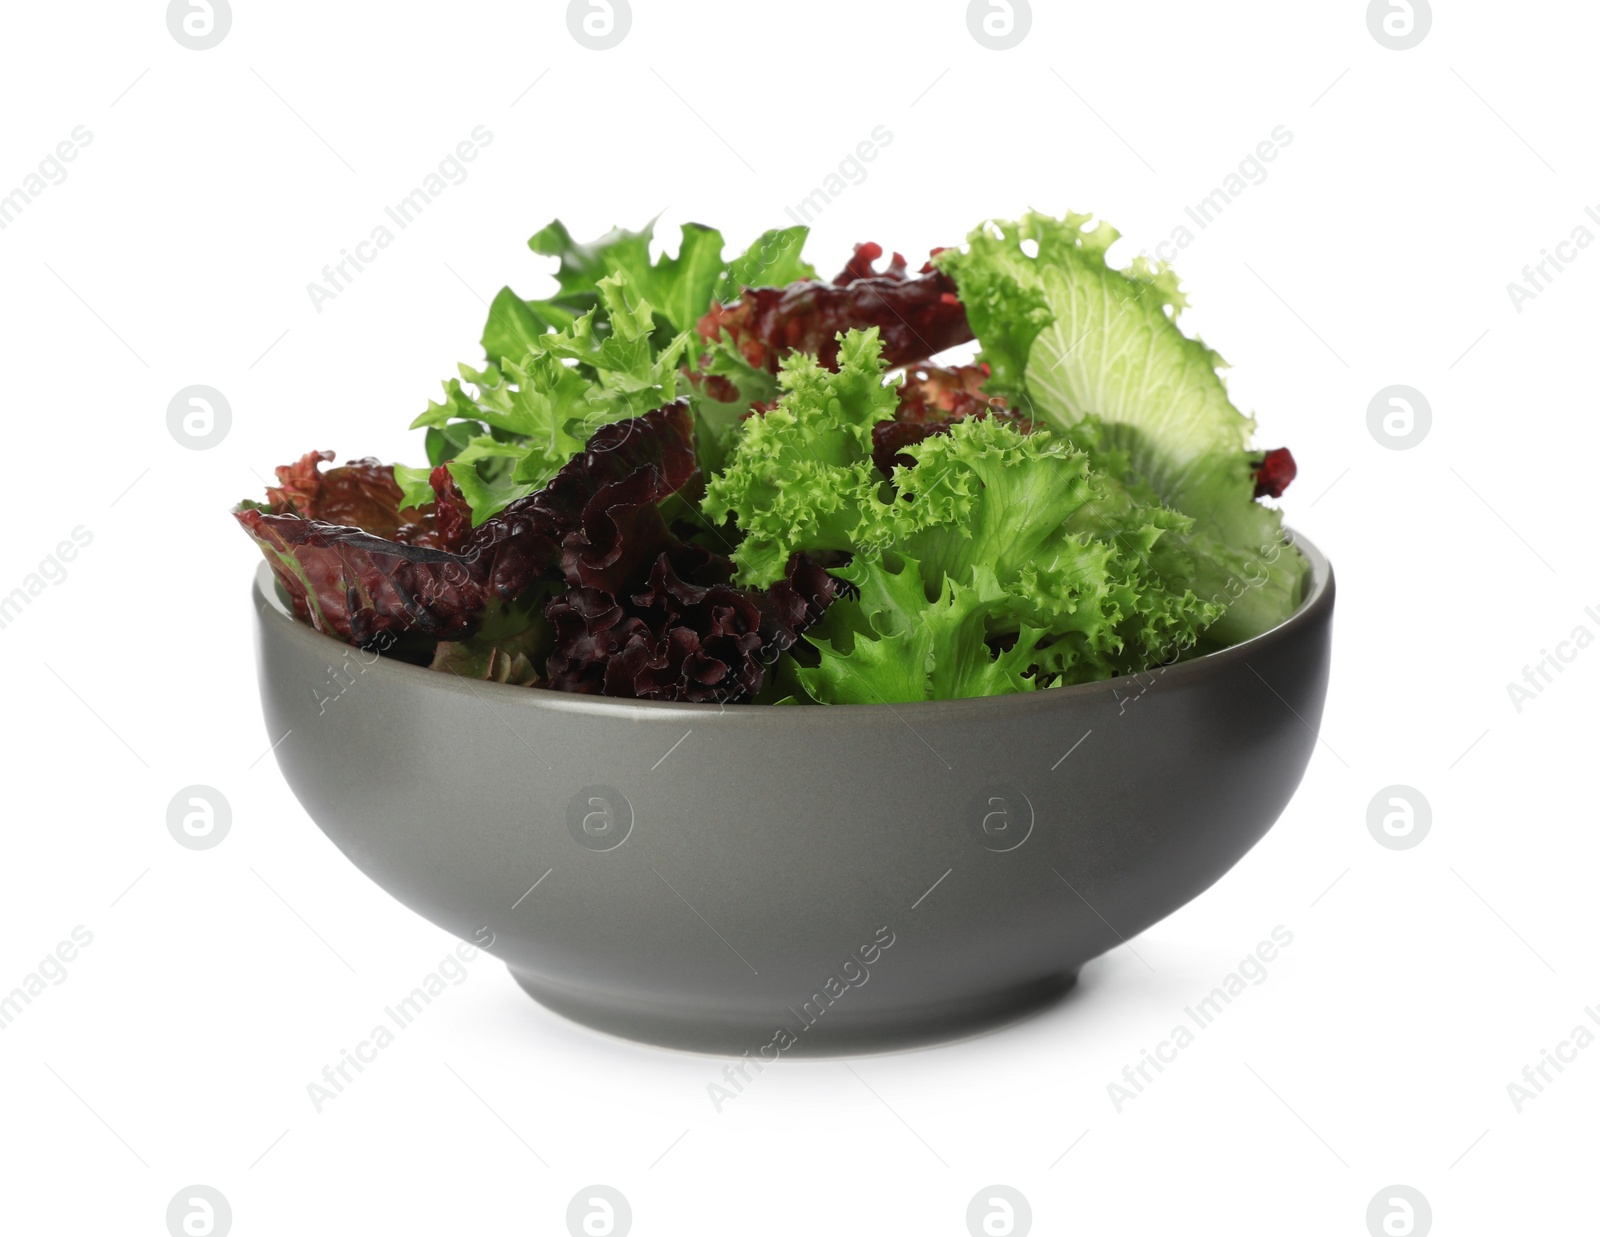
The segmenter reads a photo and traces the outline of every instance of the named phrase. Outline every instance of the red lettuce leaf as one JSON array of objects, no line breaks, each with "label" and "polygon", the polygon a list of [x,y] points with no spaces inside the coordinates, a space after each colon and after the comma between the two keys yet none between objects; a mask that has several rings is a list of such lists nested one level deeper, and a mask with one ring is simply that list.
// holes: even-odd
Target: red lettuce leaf
[{"label": "red lettuce leaf", "polygon": [[236,510],[235,516],[262,549],[297,613],[320,631],[363,646],[388,633],[420,633],[436,639],[457,639],[471,634],[488,597],[482,578],[457,556],[435,548],[387,539],[356,528],[246,507]]},{"label": "red lettuce leaf", "polygon": [[1254,467],[1255,488],[1253,497],[1280,497],[1297,475],[1297,466],[1288,447],[1269,450]]},{"label": "red lettuce leaf", "polygon": [[641,573],[662,550],[679,543],[668,529],[658,504],[700,481],[693,435],[693,422],[687,401],[679,401],[646,416],[604,425],[590,439],[583,454],[569,461],[545,489],[522,501],[537,509],[548,509],[563,529],[561,567],[569,584],[616,593]]},{"label": "red lettuce leaf", "polygon": [[[785,578],[766,590],[739,589],[725,582],[733,567],[726,558],[686,546],[687,553],[661,552],[638,590],[622,598],[595,588],[574,587],[547,608],[546,615],[555,630],[556,650],[549,662],[550,686],[569,691],[646,699],[728,703],[751,699],[760,691],[768,668],[823,612],[835,597],[836,581],[805,555],[796,555]],[[694,583],[683,576],[721,577],[709,583]]]},{"label": "red lettuce leaf", "polygon": [[809,561],[793,564],[790,576],[767,591],[732,587],[733,564],[727,557],[691,542],[669,527],[659,504],[675,495],[697,504],[701,485],[688,406],[681,402],[642,418],[603,426],[546,489],[524,501],[563,512],[569,520],[560,558],[565,591],[545,609],[555,637],[548,665],[549,685],[562,691],[657,700],[734,702],[752,697],[763,685],[766,669],[833,600],[832,578]]},{"label": "red lettuce leaf", "polygon": [[746,289],[738,302],[714,305],[696,327],[702,339],[714,343],[726,332],[750,365],[776,372],[781,357],[794,350],[815,354],[824,366],[836,368],[839,346],[836,336],[847,329],[879,328],[885,361],[891,367],[912,363],[974,338],[952,279],[926,263],[917,276],[908,276],[905,259],[896,253],[886,271],[875,273],[871,265],[884,251],[871,242],[856,246],[854,257],[832,283],[801,281],[783,287]]},{"label": "red lettuce leaf", "polygon": [[739,701],[760,691],[767,668],[833,600],[835,583],[819,565],[798,555],[785,578],[766,591],[733,587],[733,563],[669,528],[660,504],[676,495],[694,504],[700,483],[689,407],[681,401],[637,418],[602,426],[547,485],[476,527],[446,466],[430,474],[436,500],[419,510],[399,508],[401,493],[387,470],[368,459],[322,473],[332,453],[313,453],[282,469],[267,506],[241,504],[234,514],[260,546],[299,614],[322,631],[357,644],[386,646],[385,634],[457,643],[472,638],[493,600],[513,601],[541,582],[560,590],[545,612],[554,636],[546,676],[550,686],[563,690],[662,700]]},{"label": "red lettuce leaf", "polygon": [[584,583],[614,587],[648,559],[666,531],[656,503],[683,485],[695,471],[688,407],[680,402],[642,417],[602,427],[544,489],[517,502],[478,526],[445,464],[430,474],[436,500],[423,511],[400,511],[401,492],[389,470],[368,459],[321,474],[319,466],[332,452],[314,452],[278,470],[280,485],[269,489],[266,508],[243,504],[234,514],[262,549],[299,615],[319,629],[352,643],[366,645],[385,633],[417,634],[440,640],[459,640],[473,634],[490,599],[513,600],[554,568],[568,566]]},{"label": "red lettuce leaf", "polygon": [[280,485],[267,488],[268,506],[273,512],[290,512],[326,523],[353,526],[386,538],[396,539],[403,527],[416,524],[403,539],[420,544],[431,542],[430,515],[414,509],[401,509],[402,494],[390,467],[368,457],[322,472],[319,464],[335,459],[332,451],[310,452],[294,463],[275,469]]},{"label": "red lettuce leaf", "polygon": [[367,458],[322,473],[319,465],[334,458],[332,452],[310,452],[294,463],[276,469],[280,485],[268,488],[268,505],[241,504],[233,513],[262,550],[298,614],[320,630],[355,644],[367,645],[387,633],[417,633],[444,640],[469,634],[487,599],[483,578],[444,547],[432,503],[426,510],[400,509],[401,492],[390,470]]},{"label": "red lettuce leaf", "polygon": [[872,430],[874,464],[885,477],[892,478],[895,466],[911,467],[916,461],[904,450],[935,434],[946,433],[951,425],[968,417],[992,417],[1008,421],[1027,433],[1032,423],[997,397],[984,396],[981,389],[990,376],[988,366],[980,364],[943,368],[925,365],[908,371],[901,386],[895,419],[878,423]]}]

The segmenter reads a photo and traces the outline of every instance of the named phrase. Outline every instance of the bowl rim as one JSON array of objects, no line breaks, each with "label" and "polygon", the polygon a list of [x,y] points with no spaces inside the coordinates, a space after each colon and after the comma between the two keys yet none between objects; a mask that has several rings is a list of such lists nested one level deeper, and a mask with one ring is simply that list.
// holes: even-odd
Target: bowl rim
[{"label": "bowl rim", "polygon": [[[1247,640],[1189,659],[1130,675],[1036,691],[950,700],[817,706],[671,702],[605,697],[518,686],[448,675],[430,668],[379,656],[363,665],[363,671],[414,679],[413,687],[471,697],[499,706],[637,720],[648,718],[706,719],[733,716],[756,725],[759,718],[789,719],[783,725],[835,724],[844,716],[869,722],[874,716],[909,724],[908,718],[935,720],[971,719],[996,710],[1012,714],[1115,695],[1134,679],[1155,674],[1162,685],[1176,687],[1248,661],[1254,654],[1293,638],[1332,609],[1335,590],[1331,561],[1312,543],[1285,526],[1285,546],[1298,550],[1309,563],[1304,595],[1293,614],[1278,625]],[[320,649],[361,650],[298,619],[288,605],[267,562],[261,560],[255,570],[252,592],[258,623],[276,622],[308,651]]]}]

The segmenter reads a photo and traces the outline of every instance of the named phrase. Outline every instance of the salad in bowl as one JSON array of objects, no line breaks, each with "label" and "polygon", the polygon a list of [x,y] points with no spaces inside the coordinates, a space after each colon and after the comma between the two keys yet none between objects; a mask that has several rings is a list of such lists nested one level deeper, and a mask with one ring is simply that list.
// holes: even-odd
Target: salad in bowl
[{"label": "salad in bowl", "polygon": [[676,256],[654,255],[649,230],[579,244],[557,223],[533,237],[533,250],[560,259],[555,294],[535,301],[503,289],[490,308],[480,367],[466,367],[418,417],[427,465],[342,464],[320,450],[278,470],[279,484],[234,513],[265,554],[253,591],[263,711],[278,764],[307,813],[352,862],[407,906],[504,961],[523,990],[566,1018],[638,1041],[759,1060],[896,1048],[975,1033],[1050,1006],[1091,960],[1157,922],[1219,880],[1275,823],[1311,760],[1329,677],[1334,578],[1326,557],[1285,530],[1274,500],[1296,471],[1289,452],[1252,447],[1252,422],[1227,399],[1217,355],[1179,326],[1184,300],[1169,270],[1107,263],[1116,232],[1079,215],[982,224],[920,267],[862,244],[835,278],[821,280],[801,256],[804,228],[770,232],[732,259],[712,228],[686,226]]},{"label": "salad in bowl", "polygon": [[505,287],[491,304],[478,367],[464,365],[412,424],[424,432],[425,467],[314,452],[277,469],[278,485],[234,510],[301,620],[352,645],[455,675],[548,691],[697,704],[886,704],[1008,695],[1133,675],[1243,642],[1285,622],[1302,600],[1308,567],[1272,505],[1296,474],[1291,453],[1252,446],[1254,422],[1229,401],[1218,354],[1180,326],[1186,300],[1172,271],[1141,258],[1118,270],[1106,260],[1117,231],[1085,215],[986,222],[914,271],[902,256],[862,243],[834,278],[822,279],[802,255],[806,228],[771,230],[731,259],[716,229],[687,224],[676,256],[653,255],[651,230],[615,232],[581,245],[556,221],[530,239],[533,251],[559,259],[554,295],[532,301]]}]

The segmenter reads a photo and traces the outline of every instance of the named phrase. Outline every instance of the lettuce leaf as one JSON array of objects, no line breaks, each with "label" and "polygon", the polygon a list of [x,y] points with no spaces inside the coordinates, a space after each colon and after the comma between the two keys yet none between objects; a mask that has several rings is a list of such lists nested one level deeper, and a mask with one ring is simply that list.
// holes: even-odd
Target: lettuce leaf
[{"label": "lettuce leaf", "polygon": [[321,631],[357,645],[392,650],[413,640],[457,641],[474,636],[492,605],[521,596],[553,561],[558,549],[548,534],[536,546],[501,524],[486,526],[475,539],[465,539],[465,506],[446,469],[434,470],[426,501],[400,488],[390,470],[370,459],[322,472],[319,466],[334,457],[331,452],[310,452],[294,464],[278,467],[279,486],[268,488],[266,503],[243,501],[234,510],[235,517],[260,548],[297,614]]},{"label": "lettuce leaf", "polygon": [[835,373],[805,355],[784,361],[778,407],[743,422],[726,470],[709,483],[703,511],[718,523],[731,516],[746,539],[733,556],[745,584],[766,584],[797,551],[854,555],[848,567],[835,570],[858,594],[836,602],[811,639],[821,663],[796,673],[801,686],[819,702],[938,699],[1028,689],[1040,680],[1078,682],[1136,670],[1183,653],[1219,612],[1182,583],[1187,562],[1161,547],[1168,533],[1187,533],[1192,522],[1177,512],[1138,500],[1095,472],[1090,457],[1066,438],[995,416],[969,416],[902,450],[913,464],[895,467],[890,485],[873,464],[874,427],[896,415],[900,387],[888,383],[877,330],[842,334]]},{"label": "lettuce leaf", "polygon": [[707,346],[700,359],[700,368],[689,375],[691,404],[695,415],[698,448],[704,471],[709,477],[724,470],[740,422],[754,410],[769,408],[780,394],[777,378],[767,370],[754,367],[729,343],[720,341]]},{"label": "lettuce leaf", "polygon": [[726,583],[732,567],[726,559],[684,542],[664,542],[645,573],[614,590],[574,585],[546,609],[555,633],[555,651],[549,661],[551,686],[566,691],[648,699],[738,704],[760,693],[769,670],[805,628],[825,612],[834,596],[835,581],[804,555],[794,556],[784,578],[765,590],[739,588]]},{"label": "lettuce leaf", "polygon": [[924,360],[974,337],[950,276],[928,263],[914,276],[909,275],[905,258],[896,252],[885,271],[875,271],[871,265],[884,251],[875,243],[857,245],[853,258],[830,284],[811,278],[777,287],[747,287],[736,302],[714,304],[696,327],[707,344],[726,339],[752,365],[777,373],[785,356],[797,351],[815,356],[825,368],[835,369],[841,332],[877,328],[886,360],[896,366]]},{"label": "lettuce leaf", "polygon": [[[897,702],[1003,694],[1126,674],[1263,632],[1293,612],[1307,567],[1260,496],[1278,497],[1296,472],[1290,452],[1251,450],[1254,423],[1228,400],[1217,354],[1178,326],[1185,300],[1171,272],[1140,259],[1118,271],[1105,258],[1117,232],[1084,216],[986,224],[912,275],[904,258],[867,242],[829,283],[801,258],[805,227],[772,230],[731,260],[716,229],[686,224],[675,254],[651,257],[652,227],[579,244],[558,220],[528,242],[557,263],[554,295],[531,301],[503,288],[487,315],[482,367],[464,366],[413,424],[426,432],[427,469],[358,461],[324,472],[321,451],[283,468],[265,503],[242,502],[234,514],[259,545],[301,616],[331,634],[436,668],[505,683],[659,700]],[[977,335],[982,363],[941,370],[928,357]]]},{"label": "lettuce leaf", "polygon": [[637,232],[615,229],[592,242],[578,243],[560,220],[555,220],[530,238],[528,245],[537,254],[558,258],[556,295],[542,300],[524,300],[507,286],[496,296],[481,341],[490,363],[520,359],[542,333],[563,330],[585,314],[596,313],[595,332],[604,336],[610,329],[611,311],[597,291],[604,279],[623,274],[663,322],[658,343],[693,327],[715,300],[732,300],[742,287],[815,278],[815,271],[799,256],[809,230],[801,226],[767,231],[742,255],[723,261],[724,238],[718,230],[699,224],[682,225],[678,254],[651,259],[653,223]]},{"label": "lettuce leaf", "polygon": [[[432,471],[433,501],[409,509],[390,470],[369,459],[323,473],[331,453],[315,452],[282,469],[266,503],[240,503],[235,516],[259,545],[301,617],[327,633],[462,675],[524,685],[540,680],[562,690],[665,700],[742,702],[762,690],[768,669],[832,603],[836,582],[817,564],[797,554],[770,589],[734,587],[732,561],[686,539],[668,524],[670,504],[685,497],[699,500],[699,479],[690,409],[680,401],[633,419],[602,425],[546,485],[475,526],[448,462]],[[339,515],[363,519],[370,527],[329,523]]]},{"label": "lettuce leaf", "polygon": [[741,255],[730,262],[726,272],[714,286],[714,299],[719,302],[731,301],[739,296],[743,289],[764,286],[779,286],[816,279],[816,270],[800,256],[810,230],[804,225],[766,231]]},{"label": "lettuce leaf", "polygon": [[897,388],[884,385],[880,335],[875,328],[843,334],[836,373],[825,368],[814,356],[795,352],[784,358],[777,383],[783,393],[775,410],[744,420],[724,471],[710,479],[702,511],[716,525],[733,516],[746,538],[732,554],[741,584],[761,587],[780,578],[792,554],[855,550],[868,545],[886,545],[894,540],[902,515],[873,463],[872,425],[893,417],[897,402]]},{"label": "lettuce leaf", "polygon": [[812,699],[824,703],[890,703],[934,699],[955,699],[1033,690],[1037,683],[1028,675],[1041,632],[1021,627],[1011,648],[995,653],[987,643],[991,621],[1010,612],[1012,597],[1000,587],[991,571],[979,569],[970,585],[945,578],[930,602],[926,576],[917,560],[901,555],[862,555],[835,573],[856,587],[856,597],[836,602],[808,639],[821,658],[817,667],[798,667],[794,676]]},{"label": "lettuce leaf", "polygon": [[534,588],[512,605],[497,600],[490,602],[476,634],[462,641],[439,641],[428,668],[447,671],[461,677],[521,686],[532,686],[540,681],[542,668],[550,651],[550,630],[542,615],[543,604],[549,600],[547,588]]},{"label": "lettuce leaf", "polygon": [[555,637],[548,665],[550,685],[561,690],[663,700],[739,702],[760,692],[767,669],[830,604],[834,583],[819,567],[797,554],[781,579],[764,591],[731,586],[733,565],[727,558],[688,541],[668,525],[663,508],[699,484],[690,410],[682,401],[637,419],[601,427],[581,454],[528,503],[565,514],[560,560],[564,591],[545,609]]},{"label": "lettuce leaf", "polygon": [[1042,665],[1065,681],[1078,683],[1173,660],[1197,643],[1201,632],[1219,615],[1218,607],[1197,597],[1186,583],[1191,564],[1168,539],[1186,534],[1193,523],[1178,512],[1122,494],[1071,441],[1041,430],[1026,434],[999,418],[968,418],[906,450],[916,467],[895,469],[895,482],[908,503],[913,532],[903,534],[900,544],[932,577],[974,582],[985,571],[1008,591],[1009,606],[991,614],[990,635],[1005,635],[1035,627],[1044,635]]},{"label": "lettuce leaf", "polygon": [[[449,432],[465,425],[470,433],[463,445],[450,451],[448,465],[478,525],[541,488],[601,426],[638,416],[675,400],[680,382],[679,369],[693,335],[682,331],[658,351],[653,342],[653,306],[638,295],[631,276],[621,272],[600,278],[595,290],[600,303],[562,329],[535,336],[521,360],[507,358],[478,372],[462,365],[460,378],[446,384],[444,401],[431,404],[411,425]],[[595,328],[602,308],[610,329],[602,334]],[[413,492],[421,492],[414,470],[408,474]]]},{"label": "lettuce leaf", "polygon": [[1298,603],[1306,564],[1286,545],[1279,512],[1254,501],[1256,482],[1249,448],[1255,423],[1232,406],[1218,371],[1223,358],[1178,326],[1186,302],[1172,271],[1138,258],[1124,271],[1110,267],[1105,254],[1119,234],[1105,222],[1089,228],[1090,216],[1069,214],[1060,220],[1032,212],[1020,221],[984,224],[970,235],[966,249],[941,252],[934,263],[953,277],[993,376],[989,387],[1044,423],[1066,431],[1089,416],[1098,417],[1102,447],[1125,454],[1129,470],[1164,504],[1193,518],[1195,527],[1186,535],[1196,593],[1224,609],[1210,638],[1227,644],[1254,636],[1286,619]]}]

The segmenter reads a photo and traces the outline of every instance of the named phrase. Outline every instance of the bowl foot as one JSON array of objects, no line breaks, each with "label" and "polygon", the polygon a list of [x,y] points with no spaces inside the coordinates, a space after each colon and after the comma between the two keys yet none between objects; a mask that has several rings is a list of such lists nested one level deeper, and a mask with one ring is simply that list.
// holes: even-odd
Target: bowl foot
[{"label": "bowl foot", "polygon": [[906,1009],[853,1011],[837,1006],[810,1020],[789,1007],[760,1016],[745,1010],[659,1008],[554,986],[539,977],[508,967],[519,985],[541,1005],[575,1022],[622,1038],[681,1050],[723,1056],[748,1056],[760,1060],[887,1052],[970,1037],[1020,1020],[1051,1006],[1074,986],[1076,973],[1065,973],[968,999]]}]

